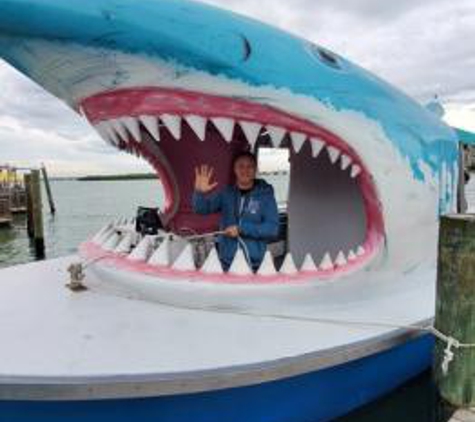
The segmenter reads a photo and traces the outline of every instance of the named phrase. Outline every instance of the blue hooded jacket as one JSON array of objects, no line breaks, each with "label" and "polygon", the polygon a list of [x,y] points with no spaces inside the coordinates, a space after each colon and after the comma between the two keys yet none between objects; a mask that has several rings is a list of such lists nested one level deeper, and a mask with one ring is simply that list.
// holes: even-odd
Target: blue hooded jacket
[{"label": "blue hooded jacket", "polygon": [[[252,268],[255,272],[259,268],[267,248],[267,243],[277,237],[279,229],[279,215],[273,187],[263,179],[256,179],[254,186],[250,192],[242,195],[238,187],[234,185],[230,185],[216,193],[208,195],[195,191],[193,195],[193,208],[196,213],[204,215],[216,213],[221,213],[220,228],[221,230],[234,225],[238,226],[240,235],[246,246]],[[224,270],[227,271],[231,265],[238,247],[238,240],[225,236],[220,236],[218,240],[218,251]]]}]

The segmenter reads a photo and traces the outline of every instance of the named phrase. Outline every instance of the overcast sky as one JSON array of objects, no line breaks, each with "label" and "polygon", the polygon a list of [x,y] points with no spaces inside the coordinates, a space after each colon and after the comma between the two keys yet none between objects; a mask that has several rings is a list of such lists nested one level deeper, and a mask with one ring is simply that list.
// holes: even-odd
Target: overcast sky
[{"label": "overcast sky", "polygon": [[[323,45],[369,69],[401,88],[421,102],[427,102],[437,93],[448,110],[447,119],[453,124],[475,131],[475,0],[400,0],[396,1],[368,0],[206,0],[211,3],[266,21]],[[0,163],[34,164],[45,162],[56,175],[145,171],[150,169],[135,158],[116,152],[99,139],[86,123],[58,101],[4,63],[0,61]]]}]

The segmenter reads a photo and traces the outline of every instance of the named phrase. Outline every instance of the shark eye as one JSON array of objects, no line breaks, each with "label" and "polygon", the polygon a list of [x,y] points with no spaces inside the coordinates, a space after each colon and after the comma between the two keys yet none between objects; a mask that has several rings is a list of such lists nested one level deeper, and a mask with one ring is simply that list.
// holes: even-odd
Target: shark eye
[{"label": "shark eye", "polygon": [[337,56],[333,53],[330,51],[318,46],[312,44],[310,48],[312,54],[317,58],[326,65],[336,69],[341,69],[341,65],[339,60]]}]

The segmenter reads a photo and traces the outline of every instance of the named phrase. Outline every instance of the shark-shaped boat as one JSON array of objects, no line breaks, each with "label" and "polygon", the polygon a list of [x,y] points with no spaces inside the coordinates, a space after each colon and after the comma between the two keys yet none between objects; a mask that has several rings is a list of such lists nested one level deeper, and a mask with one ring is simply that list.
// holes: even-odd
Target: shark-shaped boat
[{"label": "shark-shaped boat", "polygon": [[[425,370],[430,363],[433,338],[420,327],[430,326],[434,313],[436,250],[439,215],[456,210],[459,173],[457,135],[436,116],[394,87],[328,49],[252,19],[188,0],[0,0],[0,57],[86,118],[109,145],[147,160],[160,178],[166,197],[161,217],[163,226],[156,234],[137,234],[136,225],[127,220],[114,221],[82,244],[77,256],[0,271],[1,318],[0,333],[0,420],[40,420],[46,414],[49,422],[113,419],[151,421],[327,421],[369,402]],[[193,168],[204,162],[214,167],[220,186],[231,182],[230,164],[236,152],[266,148],[288,149],[290,166],[289,206],[282,212],[280,237],[273,242],[259,271],[252,274],[240,252],[228,273],[222,271],[210,233],[217,230],[217,218],[194,215],[191,204]],[[64,288],[67,266],[83,261],[88,291],[75,295]]]}]

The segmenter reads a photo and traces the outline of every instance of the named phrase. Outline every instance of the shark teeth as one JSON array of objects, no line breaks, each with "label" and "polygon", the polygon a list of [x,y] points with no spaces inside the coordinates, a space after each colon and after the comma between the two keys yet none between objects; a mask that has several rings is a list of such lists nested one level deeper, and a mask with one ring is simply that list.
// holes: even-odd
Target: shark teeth
[{"label": "shark teeth", "polygon": [[352,161],[350,157],[344,154],[342,154],[341,157],[341,164],[340,166],[343,171],[347,169],[350,165]]},{"label": "shark teeth", "polygon": [[127,130],[137,142],[141,142],[141,135],[140,130],[139,123],[137,119],[132,117],[124,117],[120,119],[120,122],[124,125]]},{"label": "shark teeth", "polygon": [[361,167],[360,167],[357,165],[353,165],[351,169],[351,173],[350,174],[352,178],[356,178],[361,172]]},{"label": "shark teeth", "polygon": [[242,130],[245,135],[247,140],[250,145],[253,151],[261,130],[262,129],[262,125],[257,123],[242,121],[241,120],[240,125],[240,126]]},{"label": "shark teeth", "polygon": [[286,130],[280,127],[273,126],[271,125],[266,126],[267,132],[270,137],[272,144],[275,148],[279,148],[287,132]]},{"label": "shark teeth", "polygon": [[169,248],[170,250],[170,242],[167,236],[160,244],[154,253],[153,253],[148,261],[148,264],[154,266],[168,266],[170,261],[169,257],[170,253]]},{"label": "shark teeth", "polygon": [[140,116],[140,121],[155,140],[155,141],[159,142],[160,140],[159,126],[158,125],[159,123],[157,118],[153,116]]},{"label": "shark teeth", "polygon": [[141,241],[133,251],[128,255],[127,259],[131,261],[147,261],[152,253],[153,247],[153,241],[154,237],[146,235]]},{"label": "shark teeth", "polygon": [[312,138],[311,140],[312,156],[315,158],[317,158],[322,150],[324,148],[325,144],[322,140],[316,138]]},{"label": "shark teeth", "polygon": [[240,128],[251,149],[254,150],[261,137],[267,135],[270,142],[275,149],[283,146],[284,140],[288,136],[290,143],[295,154],[300,154],[305,144],[309,141],[313,158],[321,157],[321,152],[325,149],[332,164],[337,165],[343,171],[349,170],[350,178],[357,178],[362,172],[362,166],[356,163],[349,152],[342,151],[339,147],[331,144],[317,136],[312,136],[297,130],[291,130],[271,124],[264,124],[249,120],[237,120],[227,117],[206,117],[195,114],[187,114],[183,116],[169,113],[163,113],[158,116],[142,115],[138,117],[126,116],[96,123],[95,128],[107,143],[117,146],[121,143],[127,143],[131,140],[141,142],[142,137],[141,130],[147,131],[156,142],[161,142],[160,125],[168,130],[174,139],[180,140],[182,135],[182,120],[184,120],[200,141],[206,142],[207,130],[208,123],[212,123],[224,141],[229,143],[233,140],[236,124]]},{"label": "shark teeth", "polygon": [[337,256],[336,261],[335,259],[335,264],[340,267],[342,267],[346,265],[347,264],[347,260],[345,256],[342,251],[340,251]]},{"label": "shark teeth", "polygon": [[108,229],[100,236],[99,237],[95,243],[98,245],[99,245],[102,247],[105,243],[105,242],[117,231],[112,227]]},{"label": "shark teeth", "polygon": [[235,255],[232,263],[229,269],[229,273],[231,274],[238,275],[249,275],[253,274],[248,264],[244,254],[241,248],[238,248],[238,249]]},{"label": "shark teeth", "polygon": [[176,270],[185,271],[193,271],[196,269],[194,261],[193,249],[191,243],[188,243],[173,264],[172,268]]},{"label": "shark teeth", "polygon": [[307,254],[304,259],[301,269],[301,271],[315,271],[318,269],[317,268],[311,254]]},{"label": "shark teeth", "polygon": [[333,269],[334,267],[331,257],[329,253],[326,253],[323,258],[319,266],[319,269],[323,271],[328,271]]},{"label": "shark teeth", "polygon": [[199,140],[203,141],[205,140],[206,130],[206,126],[207,122],[205,118],[195,115],[189,115],[184,117],[186,121],[190,127],[194,132],[199,139]]},{"label": "shark teeth", "polygon": [[117,146],[120,142],[118,137],[114,130],[111,127],[108,122],[102,122],[95,125],[96,130],[99,134],[108,144]]},{"label": "shark teeth", "polygon": [[[253,115],[249,114],[241,119],[222,116],[205,116],[187,112],[183,115],[171,112],[163,112],[156,115],[142,114],[138,116],[113,117],[93,124],[105,142],[140,156],[149,141],[154,140],[160,149],[168,142],[180,141],[184,132],[195,141],[206,143],[209,136],[218,137],[224,142],[231,143],[235,137],[237,142],[246,141],[252,151],[260,144],[267,147],[288,148],[291,154],[310,154],[318,164],[321,160],[327,160],[326,165],[332,164],[349,178],[355,179],[365,174],[363,165],[351,150],[338,141],[330,138],[322,131],[306,131],[303,126],[284,127],[265,121],[261,122],[253,121]],[[158,237],[152,238],[146,237],[136,246],[138,235],[131,236],[127,234],[127,230],[135,231],[133,223],[123,220],[104,227],[92,238],[92,242],[108,251],[120,254],[128,254],[127,259],[134,261],[146,261],[150,266],[167,267],[179,271],[196,271],[192,245],[188,244],[182,249],[177,250],[175,240],[165,237],[158,245]],[[351,245],[351,249],[342,251],[332,249],[323,255],[296,255],[288,252],[281,267],[276,269],[272,254],[268,251],[256,275],[260,276],[287,275],[292,276],[301,272],[321,272],[325,273],[335,270],[341,271],[345,266],[361,262],[359,258],[370,254],[363,246]],[[213,248],[201,268],[201,272],[207,274],[223,274],[223,269],[216,250]],[[230,274],[247,276],[254,275],[241,250],[237,254],[229,270]],[[297,269],[295,262],[302,263]]]},{"label": "shark teeth", "polygon": [[128,134],[126,129],[119,119],[113,119],[108,122],[106,122],[110,125],[110,129],[114,131],[123,142],[127,142],[128,140]]},{"label": "shark teeth", "polygon": [[235,122],[233,119],[227,118],[216,117],[211,119],[214,125],[221,135],[226,142],[230,143],[233,137]]},{"label": "shark teeth", "polygon": [[176,140],[179,140],[181,137],[181,117],[176,115],[168,114],[164,114],[160,116],[160,119],[164,125]]},{"label": "shark teeth", "polygon": [[112,230],[112,224],[107,224],[100,229],[100,231],[95,234],[92,238],[92,242],[96,244],[101,244],[101,240],[108,232]]},{"label": "shark teeth", "polygon": [[298,273],[297,267],[296,267],[292,256],[291,253],[287,253],[287,254],[284,259],[284,261],[281,268],[280,269],[280,273],[284,274],[291,275]]},{"label": "shark teeth", "polygon": [[102,248],[107,251],[114,251],[120,241],[120,237],[118,233],[114,231],[114,232],[110,234],[110,236],[106,239],[105,240],[102,245]]},{"label": "shark teeth", "polygon": [[223,272],[222,266],[217,253],[216,247],[213,247],[213,248],[210,252],[205,262],[201,268],[201,272],[208,274],[222,274]]},{"label": "shark teeth", "polygon": [[[121,255],[128,260],[138,262],[145,262],[150,266],[159,268],[168,267],[176,271],[181,271],[185,273],[197,270],[193,244],[183,238],[173,239],[168,235],[146,235],[138,242],[139,234],[136,233],[133,221],[123,218],[119,218],[113,223],[108,224],[103,227],[91,238],[91,242],[99,246],[106,251]],[[350,249],[346,255],[340,250],[333,261],[329,252],[325,253],[318,267],[311,253],[306,254],[301,265],[297,267],[291,252],[287,253],[280,268],[276,268],[273,255],[270,250],[266,251],[262,262],[255,275],[251,269],[241,248],[238,249],[228,272],[232,275],[243,276],[294,276],[300,273],[311,273],[328,272],[345,267],[367,253],[365,247],[361,245],[354,250]],[[204,274],[213,275],[220,275],[224,274],[216,247],[212,247],[199,271]],[[179,251],[175,248],[179,246]]]},{"label": "shark teeth", "polygon": [[264,258],[258,271],[258,275],[267,276],[269,276],[277,274],[277,273],[272,256],[269,250],[265,254]]},{"label": "shark teeth", "polygon": [[114,251],[116,253],[122,254],[126,254],[130,253],[131,250],[133,245],[133,237],[134,239],[133,233],[126,233],[122,239],[118,244]]},{"label": "shark teeth", "polygon": [[341,153],[340,150],[335,147],[331,146],[328,146],[327,149],[328,155],[330,159],[330,161],[334,164],[336,163]]},{"label": "shark teeth", "polygon": [[290,136],[291,138],[293,148],[295,153],[299,153],[303,145],[307,138],[305,134],[297,132],[291,132]]}]

